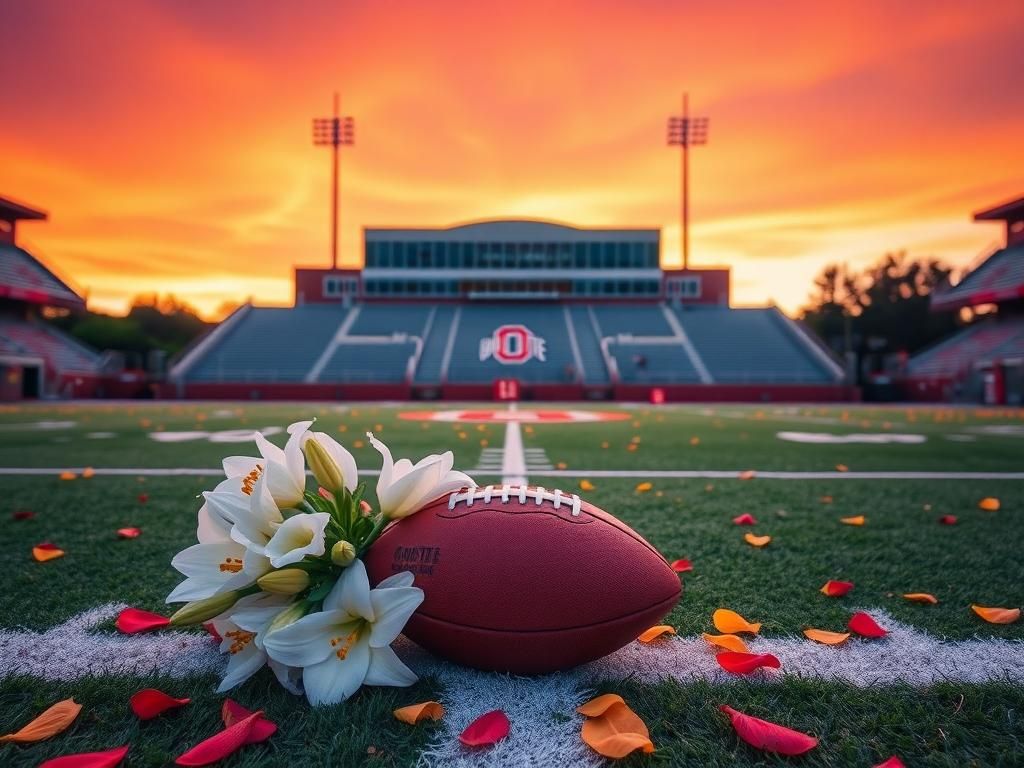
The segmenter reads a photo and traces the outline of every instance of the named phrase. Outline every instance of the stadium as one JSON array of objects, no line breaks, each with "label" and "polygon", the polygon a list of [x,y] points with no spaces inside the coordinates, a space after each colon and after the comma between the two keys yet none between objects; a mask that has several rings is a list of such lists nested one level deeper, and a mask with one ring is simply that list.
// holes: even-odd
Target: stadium
[{"label": "stadium", "polygon": [[[0,129],[5,171],[0,196],[0,766],[50,768],[234,767],[517,768],[1018,766],[1024,763],[1024,490],[1024,178],[1013,174],[1020,147],[1020,3],[842,9],[802,1],[699,8],[681,4],[327,4],[305,7],[113,0],[85,10],[43,0],[2,9],[0,67],[9,74]],[[338,86],[332,116],[307,119]]]}]

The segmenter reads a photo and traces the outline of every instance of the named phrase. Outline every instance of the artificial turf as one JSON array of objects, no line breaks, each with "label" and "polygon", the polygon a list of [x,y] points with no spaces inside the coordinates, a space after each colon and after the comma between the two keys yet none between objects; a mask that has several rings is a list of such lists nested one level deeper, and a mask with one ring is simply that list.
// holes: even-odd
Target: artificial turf
[{"label": "artificial turf", "polygon": [[[883,608],[900,621],[944,638],[1024,638],[1024,624],[988,625],[968,610],[971,603],[1014,607],[1024,604],[1024,580],[1020,579],[1022,485],[1018,480],[885,480],[655,479],[647,493],[634,490],[639,479],[588,478],[594,489],[579,491],[580,476],[557,481],[626,521],[671,559],[689,557],[695,569],[684,576],[684,598],[666,619],[683,636],[711,630],[711,612],[729,607],[763,625],[764,637],[794,636],[807,626],[840,630],[854,608]],[[621,693],[650,726],[658,752],[629,762],[681,765],[774,765],[788,761],[758,754],[738,741],[715,706],[721,703],[816,734],[823,744],[800,765],[871,765],[897,752],[911,765],[1013,765],[1024,759],[1024,688],[998,683],[860,689],[837,683],[787,678],[771,685],[742,681],[729,684],[608,682],[603,689]],[[553,464],[564,462],[569,471],[591,469],[745,469],[832,470],[838,462],[859,469],[1018,471],[1024,451],[1019,411],[924,409],[659,409],[636,407],[625,422],[524,428],[526,446],[542,447]],[[163,598],[181,577],[168,565],[173,554],[194,542],[197,494],[216,483],[216,477],[97,477],[67,481],[51,477],[2,476],[0,626],[44,629],[96,605],[115,601],[164,612]],[[354,450],[362,469],[380,466],[375,450],[354,445],[368,428],[379,433],[400,456],[454,449],[458,467],[472,469],[484,444],[501,447],[503,426],[405,422],[396,417],[400,407],[190,404],[130,407],[45,405],[0,411],[0,467],[216,467],[225,454],[252,454],[251,443],[155,443],[147,434],[156,429],[209,431],[283,425],[307,415]],[[14,729],[57,699],[73,696],[87,707],[69,732],[33,747],[0,746],[0,764],[32,765],[49,756],[133,743],[126,765],[161,765],[216,729],[219,700],[212,677],[167,681],[101,677],[62,683],[19,678],[0,680],[0,733]],[[458,695],[427,679],[411,690],[369,689],[340,707],[316,711],[282,691],[265,671],[233,694],[243,705],[264,708],[281,730],[268,744],[240,751],[227,765],[412,765],[435,726],[408,728],[390,718],[391,708],[430,698]],[[805,445],[777,440],[779,430],[885,432],[891,430],[927,435],[924,445]],[[196,704],[168,718],[140,725],[127,709],[127,697],[150,684]],[[31,546],[47,539],[66,549],[66,556],[43,564],[31,560]],[[828,598],[817,591],[828,578],[857,584],[846,598]],[[770,546],[756,550],[741,541],[746,531],[773,535]],[[932,592],[939,605],[915,605],[901,599],[904,592]],[[978,500],[991,495],[1002,500],[998,513],[978,510]],[[752,528],[735,526],[731,519],[747,511],[759,520]],[[116,528],[142,527],[138,539],[117,539]],[[34,510],[35,518],[15,522],[10,516],[17,508]],[[864,514],[863,527],[841,525],[838,518]],[[39,430],[39,421],[71,421],[75,424]],[[937,524],[945,513],[959,517],[954,527]]]}]

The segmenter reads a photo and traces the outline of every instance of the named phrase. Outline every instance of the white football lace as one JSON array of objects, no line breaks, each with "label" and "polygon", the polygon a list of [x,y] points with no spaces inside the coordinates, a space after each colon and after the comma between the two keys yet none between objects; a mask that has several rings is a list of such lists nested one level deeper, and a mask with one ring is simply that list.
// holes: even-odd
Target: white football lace
[{"label": "white football lace", "polygon": [[464,502],[467,507],[472,507],[475,500],[482,500],[486,503],[491,503],[493,497],[499,498],[502,503],[508,503],[510,497],[517,497],[520,504],[525,504],[528,498],[532,499],[538,506],[547,501],[552,502],[556,510],[563,504],[571,505],[572,511],[572,516],[579,516],[581,511],[581,500],[577,494],[565,494],[560,490],[549,491],[542,487],[532,488],[522,485],[516,486],[504,485],[499,488],[490,484],[483,488],[472,488],[462,492],[455,492],[450,495],[448,507],[451,511],[459,502]]}]

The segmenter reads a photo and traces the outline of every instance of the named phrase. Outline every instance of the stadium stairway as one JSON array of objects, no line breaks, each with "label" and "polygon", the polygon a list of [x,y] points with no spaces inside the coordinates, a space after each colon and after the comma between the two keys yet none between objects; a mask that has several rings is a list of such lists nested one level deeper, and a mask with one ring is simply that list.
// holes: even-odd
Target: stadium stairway
[{"label": "stadium stairway", "polygon": [[454,326],[458,307],[450,304],[443,304],[436,307],[429,326],[425,331],[425,338],[422,352],[419,358],[414,377],[414,383],[421,384],[437,384],[441,382],[449,336]]},{"label": "stadium stairway", "polygon": [[601,348],[600,339],[594,319],[589,307],[578,305],[565,305],[564,310],[567,315],[567,321],[575,335],[583,372],[583,381],[587,384],[607,384],[610,380],[609,372]]}]

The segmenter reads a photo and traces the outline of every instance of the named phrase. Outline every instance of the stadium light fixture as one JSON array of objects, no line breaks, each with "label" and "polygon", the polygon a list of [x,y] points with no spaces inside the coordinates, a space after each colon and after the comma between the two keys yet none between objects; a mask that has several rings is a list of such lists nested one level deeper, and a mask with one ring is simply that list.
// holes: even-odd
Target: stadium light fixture
[{"label": "stadium light fixture", "polygon": [[339,117],[339,94],[334,93],[334,115],[330,118],[313,118],[313,143],[317,146],[330,146],[332,150],[332,200],[331,239],[332,267],[337,270],[338,264],[339,187],[340,180],[339,147],[355,145],[355,128],[354,118],[350,116]]},{"label": "stadium light fixture", "polygon": [[688,270],[689,260],[689,238],[688,225],[689,213],[688,152],[689,147],[707,144],[709,119],[705,117],[690,117],[688,109],[688,94],[684,93],[682,99],[682,114],[670,116],[668,122],[667,145],[681,147],[681,229],[683,268]]}]

